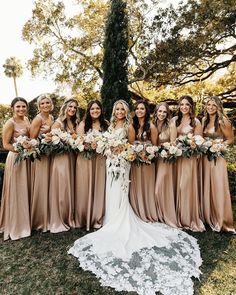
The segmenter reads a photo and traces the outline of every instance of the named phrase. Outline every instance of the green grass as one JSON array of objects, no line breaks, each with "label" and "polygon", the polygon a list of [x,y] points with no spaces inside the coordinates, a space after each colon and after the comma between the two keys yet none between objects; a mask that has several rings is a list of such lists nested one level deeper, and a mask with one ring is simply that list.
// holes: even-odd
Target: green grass
[{"label": "green grass", "polygon": [[[79,266],[77,259],[67,254],[69,248],[77,238],[87,233],[81,230],[72,230],[68,232],[57,234],[44,233],[34,232],[31,237],[15,241],[3,241],[2,234],[0,241],[0,294],[45,294],[98,295],[122,295],[135,293],[117,292],[110,288],[101,287],[95,276],[89,272],[84,272]],[[203,261],[201,268],[202,274],[200,281],[195,280],[195,294],[214,295],[236,295],[236,235],[232,235],[225,233],[217,233],[210,231],[203,233],[189,233],[198,239],[201,250]],[[236,219],[236,205],[234,202],[234,211]]]}]

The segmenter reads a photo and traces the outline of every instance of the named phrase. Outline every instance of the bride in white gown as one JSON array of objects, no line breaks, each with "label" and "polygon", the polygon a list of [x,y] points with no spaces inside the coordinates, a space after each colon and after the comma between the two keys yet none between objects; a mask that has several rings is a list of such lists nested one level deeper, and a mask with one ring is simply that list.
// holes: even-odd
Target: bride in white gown
[{"label": "bride in white gown", "polygon": [[[199,277],[200,273],[201,258],[199,248],[196,239],[181,230],[175,229],[160,223],[145,223],[135,215],[129,203],[128,195],[130,162],[125,162],[124,173],[119,176],[118,179],[112,179],[112,159],[107,159],[106,207],[104,225],[100,230],[89,234],[75,241],[74,246],[69,249],[68,253],[73,255],[78,258],[81,267],[94,273],[99,279],[102,286],[109,286],[114,288],[118,291],[134,291],[141,295],[154,295],[158,291],[165,295],[185,295],[193,294],[193,286],[192,277]],[[129,112],[128,105],[123,100],[119,100],[114,104],[110,128],[110,132],[114,133],[117,139],[122,139],[127,138],[127,134],[129,122]]]}]

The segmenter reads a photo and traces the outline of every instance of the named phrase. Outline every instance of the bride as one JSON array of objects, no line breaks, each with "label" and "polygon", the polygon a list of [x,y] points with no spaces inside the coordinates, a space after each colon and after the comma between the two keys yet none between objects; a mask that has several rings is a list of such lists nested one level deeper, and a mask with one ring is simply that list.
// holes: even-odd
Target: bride
[{"label": "bride", "polygon": [[[138,218],[134,213],[129,203],[128,198],[130,163],[125,161],[122,174],[117,178],[113,178],[112,173],[113,169],[112,164],[118,162],[114,154],[107,158],[106,203],[106,207],[104,223],[103,227],[99,230],[82,237],[75,241],[74,246],[69,249],[68,253],[73,255],[78,258],[81,267],[94,273],[99,279],[102,286],[114,287],[118,291],[134,291],[141,295],[154,295],[158,291],[165,295],[185,295],[193,294],[193,286],[192,277],[199,277],[200,273],[201,258],[199,248],[196,239],[184,232],[160,223],[147,223]],[[109,131],[117,139],[126,140],[130,121],[130,115],[129,108],[126,102],[122,100],[119,100],[114,103]]]}]

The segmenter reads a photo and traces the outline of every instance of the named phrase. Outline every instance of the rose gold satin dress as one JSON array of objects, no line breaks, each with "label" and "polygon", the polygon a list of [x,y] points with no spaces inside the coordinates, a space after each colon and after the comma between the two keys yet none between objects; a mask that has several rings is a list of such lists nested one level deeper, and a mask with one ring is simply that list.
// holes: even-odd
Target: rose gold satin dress
[{"label": "rose gold satin dress", "polygon": [[[216,161],[209,161],[205,155],[203,158],[203,194],[202,203],[204,219],[205,221],[213,230],[218,232],[222,230],[225,231],[235,231],[233,223],[233,215],[230,195],[226,162],[223,157],[218,157]],[[224,138],[219,129],[216,133],[214,127],[209,129],[205,129],[204,133],[204,137],[209,137],[214,139],[219,138]]]},{"label": "rose gold satin dress", "polygon": [[[31,229],[41,230],[44,232],[49,229],[49,191],[50,169],[50,157],[43,155],[40,160],[35,160],[31,165],[31,210],[30,208],[31,216]],[[42,124],[40,128],[39,137],[46,133],[50,132],[51,126],[47,124],[47,123],[40,114],[36,115],[42,120]],[[52,121],[53,123],[53,119],[51,116]]]},{"label": "rose gold satin dress", "polygon": [[105,208],[105,196],[106,174],[106,162],[105,158],[101,155],[97,155],[90,160],[86,159],[83,154],[79,154],[76,161],[75,184],[75,226],[79,228],[85,227],[87,231],[91,228],[98,228],[102,226],[103,219]]},{"label": "rose gold satin dress", "polygon": [[[74,219],[74,188],[75,166],[75,158],[74,154],[70,153],[71,154],[64,154],[54,155],[51,157],[50,172],[49,197],[49,213],[50,217],[49,228],[50,232],[55,233],[66,231],[75,226]],[[61,129],[64,130],[63,124],[57,119],[61,126]]]},{"label": "rose gold satin dress", "polygon": [[[30,162],[26,160],[14,164],[17,154],[13,152],[9,151],[6,161],[2,194],[0,217],[0,232],[4,232],[4,240],[10,239],[15,240],[22,238],[27,237],[31,235],[30,217],[30,210],[29,206],[30,200]],[[20,135],[25,136],[29,136],[29,132],[30,124],[26,117],[24,123],[16,123],[13,118],[9,120],[11,120],[14,125],[14,131],[12,141]]]},{"label": "rose gold satin dress", "polygon": [[[159,221],[169,225],[173,227],[177,227],[177,220],[175,206],[175,193],[174,188],[175,190],[174,177],[174,164],[165,162],[163,160],[161,157],[159,157],[156,164],[156,175],[155,194],[157,210]],[[169,127],[159,134],[158,139],[159,145],[165,142],[170,142],[170,134]]]},{"label": "rose gold satin dress", "polygon": [[[143,221],[150,222],[154,222],[158,221],[157,206],[155,199],[155,174],[156,176],[155,167],[155,163],[148,165],[144,165],[138,166],[132,162],[131,166],[130,177],[131,180],[130,185],[130,190],[129,195],[130,203],[136,215],[140,217]],[[143,142],[138,139],[141,143]]]},{"label": "rose gold satin dress", "polygon": [[[177,165],[176,169],[177,173],[176,186],[176,211],[178,226],[195,231],[204,231],[205,227],[202,220],[201,207],[201,203],[200,202],[202,189],[201,184],[200,164],[201,160],[195,157],[189,158],[181,158],[177,160]],[[186,135],[189,133],[194,133],[194,129],[189,125],[182,128],[180,124],[177,128],[178,137],[180,135]],[[200,124],[199,120],[196,119],[196,124]]]}]

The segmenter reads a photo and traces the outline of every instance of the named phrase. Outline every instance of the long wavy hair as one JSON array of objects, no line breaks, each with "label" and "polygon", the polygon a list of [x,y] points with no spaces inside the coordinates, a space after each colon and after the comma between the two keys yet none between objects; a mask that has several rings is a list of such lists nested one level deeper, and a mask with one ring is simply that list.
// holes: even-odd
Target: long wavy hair
[{"label": "long wavy hair", "polygon": [[195,127],[195,105],[193,100],[191,96],[187,95],[180,97],[179,102],[179,104],[177,114],[176,126],[178,127],[181,123],[183,115],[181,111],[180,112],[180,107],[182,100],[186,99],[188,102],[190,106],[190,114],[189,112],[190,120],[190,125],[191,127]]},{"label": "long wavy hair", "polygon": [[47,99],[49,100],[51,104],[51,108],[50,111],[51,111],[54,109],[54,105],[52,100],[50,96],[50,94],[46,93],[44,94],[42,94],[38,97],[37,102],[38,112],[40,112],[40,104],[43,99]]},{"label": "long wavy hair", "polygon": [[120,99],[122,100],[118,100],[114,103],[112,111],[112,115],[111,116],[109,129],[115,128],[116,124],[116,118],[115,114],[116,108],[119,103],[122,104],[126,112],[126,116],[124,124],[124,128],[125,128],[127,132],[128,128],[128,127],[131,122],[131,116],[129,107],[128,103],[124,100]]},{"label": "long wavy hair", "polygon": [[162,102],[158,104],[155,109],[154,114],[153,121],[154,125],[158,128],[158,124],[159,122],[158,118],[157,113],[160,107],[163,106],[166,108],[167,114],[166,118],[164,120],[163,124],[161,128],[161,130],[158,130],[161,132],[165,130],[169,127],[169,122],[171,118],[171,112],[169,106],[166,102]]},{"label": "long wavy hair", "polygon": [[212,101],[217,108],[217,112],[215,118],[214,126],[215,128],[215,132],[220,127],[220,123],[218,122],[224,122],[223,118],[225,117],[228,118],[226,114],[224,112],[223,105],[219,97],[215,96],[211,96],[213,97],[210,97],[206,100],[204,112],[204,120],[203,129],[204,131],[210,121],[210,116],[207,111],[207,105],[209,101]]},{"label": "long wavy hair", "polygon": [[99,107],[101,111],[101,115],[99,117],[100,127],[102,131],[106,131],[108,127],[108,122],[105,120],[102,106],[101,102],[98,100],[93,100],[91,101],[90,101],[87,107],[87,109],[83,121],[84,119],[85,125],[85,133],[89,131],[92,127],[93,120],[90,113],[90,110],[93,105],[93,104],[97,104]]},{"label": "long wavy hair", "polygon": [[[141,140],[144,140],[144,135],[146,132],[147,138],[148,139],[150,139],[151,134],[150,125],[150,111],[149,106],[147,102],[143,100],[138,100],[134,107],[134,110],[135,112],[138,106],[138,105],[143,104],[145,108],[146,112],[144,120],[144,124],[142,130],[141,136]],[[136,138],[139,132],[139,128],[141,127],[137,116],[136,117],[136,113],[133,118],[133,125],[135,132],[135,136]]]},{"label": "long wavy hair", "polygon": [[67,123],[67,111],[70,104],[70,103],[75,102],[77,106],[77,110],[74,116],[72,117],[71,118],[72,123],[74,128],[79,124],[79,105],[77,100],[73,98],[70,98],[65,101],[60,110],[58,118],[63,124],[65,130],[66,130],[68,126]]}]

